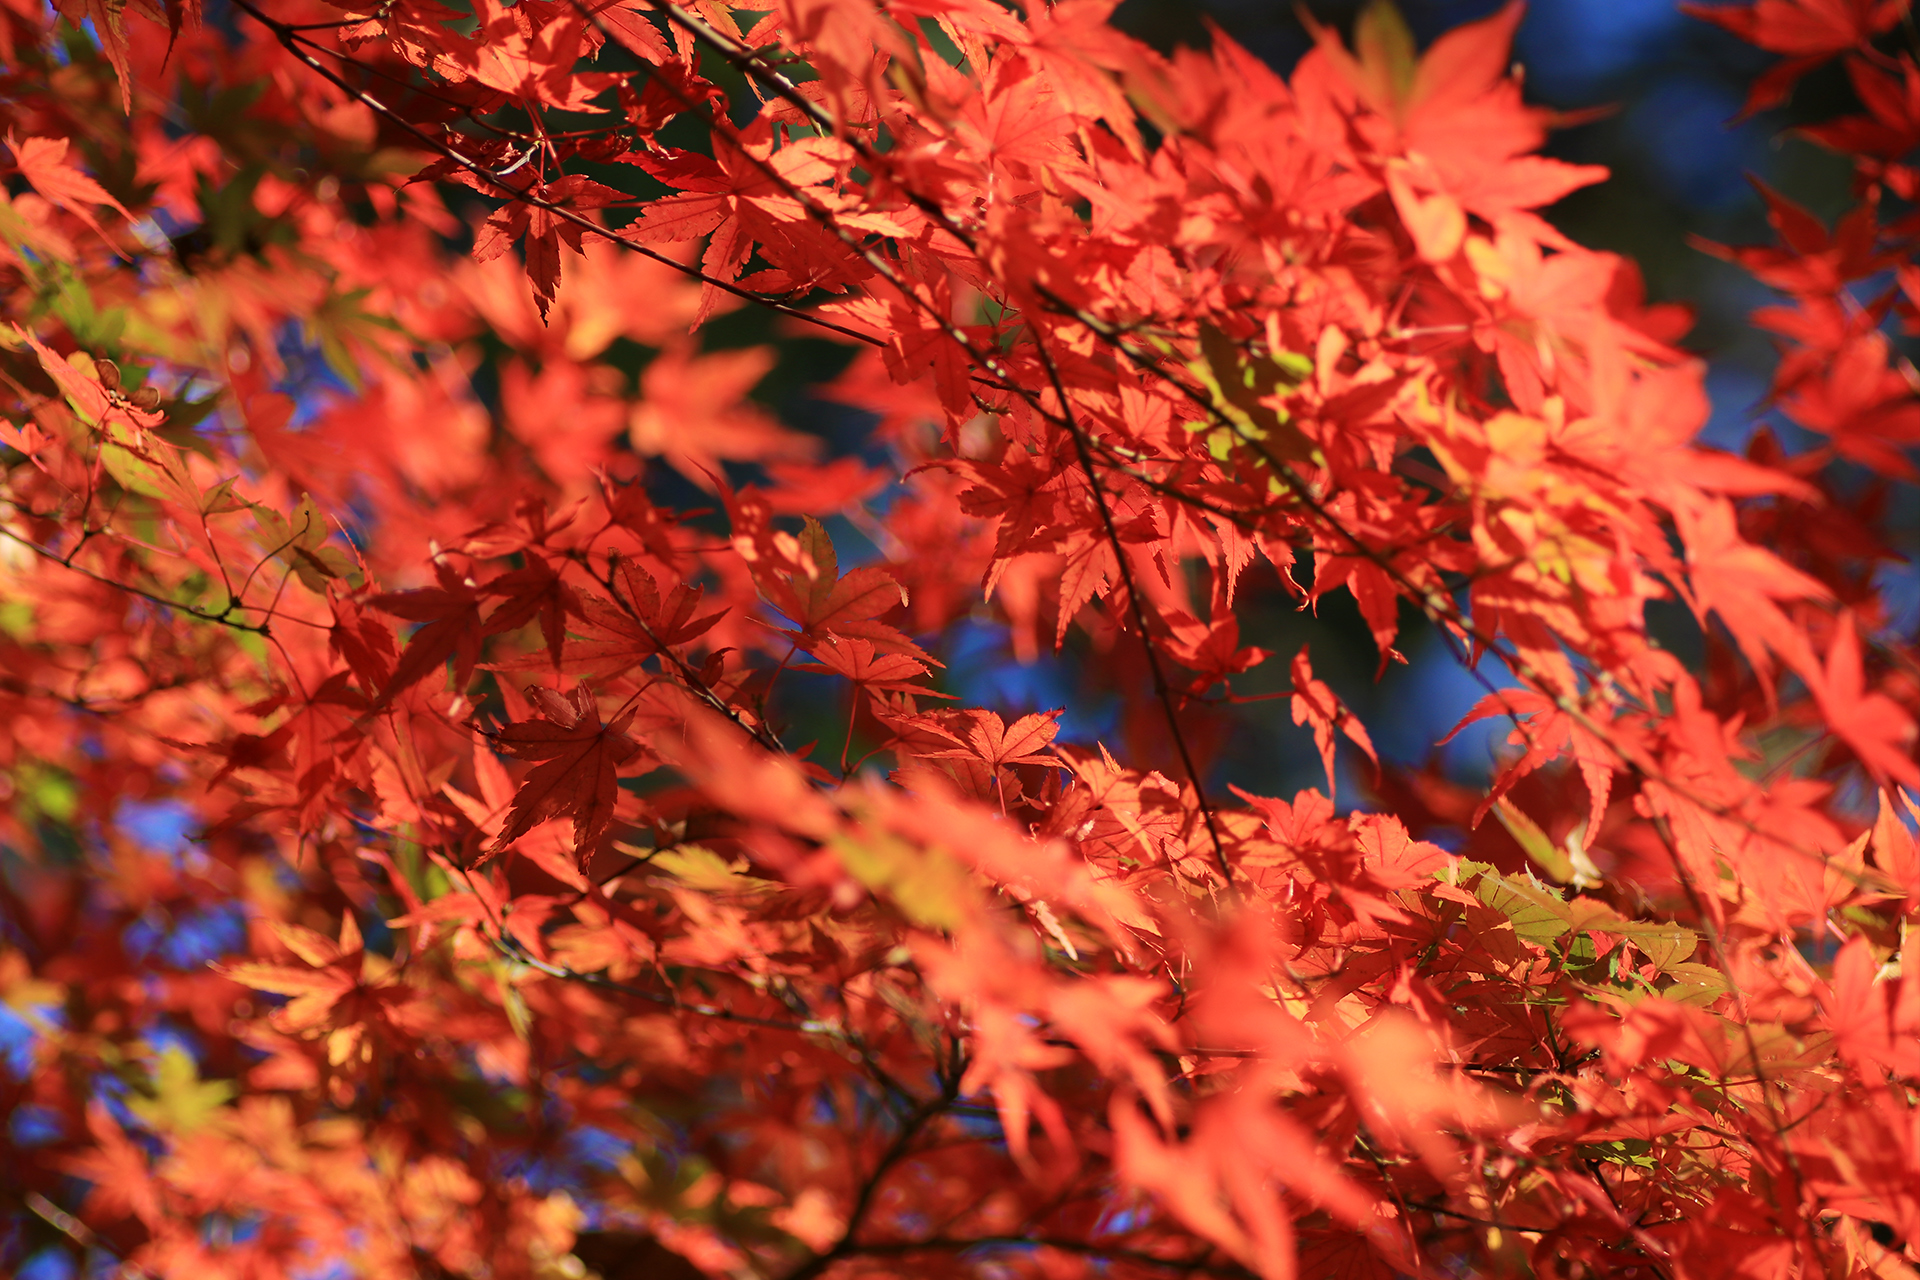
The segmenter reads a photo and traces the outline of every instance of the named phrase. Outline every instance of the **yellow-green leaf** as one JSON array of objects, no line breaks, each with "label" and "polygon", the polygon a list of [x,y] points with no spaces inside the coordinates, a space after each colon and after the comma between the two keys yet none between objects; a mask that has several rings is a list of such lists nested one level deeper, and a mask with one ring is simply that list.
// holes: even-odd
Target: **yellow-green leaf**
[{"label": "yellow-green leaf", "polygon": [[153,1097],[128,1097],[127,1104],[134,1114],[155,1131],[180,1134],[190,1133],[209,1124],[238,1091],[233,1083],[224,1081],[201,1081],[194,1059],[177,1045],[170,1045],[158,1055],[150,1086]]},{"label": "yellow-green leaf", "polygon": [[1474,892],[1486,905],[1508,917],[1516,935],[1526,941],[1543,947],[1572,928],[1567,904],[1549,889],[1520,879],[1506,877],[1490,870],[1482,875]]},{"label": "yellow-green leaf", "polygon": [[1557,846],[1529,816],[1503,797],[1495,801],[1494,813],[1532,861],[1555,883],[1566,884],[1575,877],[1575,869],[1571,857]]},{"label": "yellow-green leaf", "polygon": [[1650,920],[1631,920],[1617,914],[1611,907],[1591,899],[1580,898],[1569,904],[1573,928],[1596,931],[1631,940],[1659,972],[1669,972],[1692,955],[1698,946],[1699,936],[1693,929],[1673,922]]},{"label": "yellow-green leaf", "polygon": [[1726,994],[1729,988],[1724,974],[1712,966],[1693,963],[1673,964],[1668,971],[1676,981],[1660,993],[1667,999],[1679,1003],[1706,1006]]},{"label": "yellow-green leaf", "polygon": [[963,864],[941,851],[915,848],[890,836],[872,836],[861,840],[839,835],[830,845],[850,874],[875,893],[892,901],[912,922],[947,930],[961,923],[977,892]]},{"label": "yellow-green leaf", "polygon": [[1404,104],[1411,93],[1418,68],[1417,48],[1411,31],[1397,6],[1390,0],[1373,0],[1360,16],[1354,31],[1354,45],[1364,67],[1370,72],[1384,77],[1386,87],[1396,104]]},{"label": "yellow-green leaf", "polygon": [[[765,889],[769,882],[742,873],[748,864],[744,858],[730,862],[711,850],[695,845],[681,845],[652,854],[648,861],[648,867],[671,876],[685,887],[702,891],[731,891]],[[633,850],[638,855],[644,850]]]},{"label": "yellow-green leaf", "polygon": [[251,504],[259,527],[259,538],[266,553],[287,563],[304,585],[317,593],[323,593],[328,579],[350,579],[356,570],[352,559],[340,548],[327,545],[329,530],[327,522],[310,495],[303,495],[300,504],[290,519],[263,505]]},{"label": "yellow-green leaf", "polygon": [[[1292,461],[1310,461],[1316,452],[1312,441],[1288,421],[1286,413],[1263,401],[1282,390],[1296,385],[1312,366],[1303,357],[1279,352],[1271,361],[1247,357],[1225,333],[1204,322],[1199,331],[1203,359],[1188,366],[1208,391],[1212,408],[1234,426],[1236,436],[1260,443],[1265,452]],[[1189,429],[1204,429],[1212,424],[1193,424]]]}]

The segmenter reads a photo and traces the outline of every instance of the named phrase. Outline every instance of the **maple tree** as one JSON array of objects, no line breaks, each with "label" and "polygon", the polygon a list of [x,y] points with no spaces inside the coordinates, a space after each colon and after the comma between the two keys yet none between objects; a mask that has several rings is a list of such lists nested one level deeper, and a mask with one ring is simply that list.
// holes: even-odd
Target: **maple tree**
[{"label": "maple tree", "polygon": [[[1541,212],[1605,172],[1539,155],[1549,125],[1509,67],[1517,3],[1419,49],[1391,4],[1376,3],[1282,78],[1225,38],[1163,56],[1110,26],[1111,0],[1009,8],[982,0],[227,0],[0,4],[5,152],[0,343],[0,1024],[5,1266],[102,1266],[130,1276],[1410,1276],[1906,1277],[1920,1261],[1919,651],[1892,622],[1884,584],[1920,441],[1920,378],[1898,344],[1920,321],[1920,47],[1904,0],[1762,0],[1695,11],[1784,59],[1753,86],[1755,111],[1837,63],[1859,108],[1805,132],[1855,165],[1850,211],[1833,226],[1768,190],[1773,244],[1715,247],[1780,296],[1753,318],[1782,345],[1769,406],[1814,442],[1796,451],[1764,424],[1739,456],[1698,441],[1709,407],[1684,308],[1648,302],[1633,262],[1572,243]],[[1506,665],[1468,720],[1502,725],[1508,748],[1486,787],[1379,760],[1367,727],[1299,652],[1252,645],[1258,608],[1346,594],[1386,671],[1419,627],[1473,671]],[[1063,736],[1059,717],[973,706],[946,681],[951,636],[995,626],[1022,661],[1071,641],[1123,694],[1111,742]],[[1326,786],[1271,798],[1214,783],[1250,674],[1271,662],[1318,751]],[[773,377],[867,414],[865,448],[836,454],[755,395]],[[1690,668],[1649,633],[1651,601],[1691,611],[1706,657]]]}]

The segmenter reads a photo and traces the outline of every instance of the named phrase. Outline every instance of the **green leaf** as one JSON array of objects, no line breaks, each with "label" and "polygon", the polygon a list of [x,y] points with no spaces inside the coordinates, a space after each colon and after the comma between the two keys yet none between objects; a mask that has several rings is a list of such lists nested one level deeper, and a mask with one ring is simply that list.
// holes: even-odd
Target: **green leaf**
[{"label": "green leaf", "polygon": [[1647,1169],[1657,1168],[1657,1162],[1652,1154],[1652,1143],[1643,1139],[1619,1139],[1603,1143],[1584,1145],[1579,1149],[1589,1158]]},{"label": "green leaf", "polygon": [[1549,888],[1489,871],[1482,875],[1474,891],[1486,905],[1508,917],[1518,938],[1545,947],[1572,928],[1567,904]]},{"label": "green leaf", "polygon": [[[695,845],[681,845],[652,854],[648,861],[648,868],[666,873],[688,888],[704,891],[731,891],[761,889],[768,887],[769,882],[739,873],[749,864],[743,858],[730,862],[711,850]],[[633,850],[637,855],[646,851]]]},{"label": "green leaf", "polygon": [[1582,897],[1569,904],[1573,928],[1596,931],[1631,940],[1659,972],[1668,972],[1690,957],[1698,947],[1699,935],[1692,929],[1674,922],[1626,919],[1603,903]]},{"label": "green leaf", "polygon": [[1366,69],[1384,72],[1393,101],[1403,104],[1411,94],[1418,67],[1417,48],[1411,31],[1397,6],[1390,0],[1373,0],[1357,21],[1354,36],[1354,47]]},{"label": "green leaf", "polygon": [[850,874],[872,891],[890,900],[913,922],[934,928],[951,929],[963,921],[977,894],[965,866],[942,851],[917,849],[891,836],[877,835],[861,840],[836,835],[830,845]]},{"label": "green leaf", "polygon": [[177,1045],[170,1045],[159,1056],[151,1079],[152,1098],[128,1097],[127,1105],[143,1122],[156,1131],[183,1134],[205,1127],[238,1091],[234,1083],[223,1081],[201,1081],[193,1058]]},{"label": "green leaf", "polygon": [[1681,964],[1694,954],[1699,942],[1699,935],[1689,928],[1675,924],[1648,924],[1623,931],[1659,972],[1670,973],[1685,966]]},{"label": "green leaf", "polygon": [[1599,956],[1598,948],[1592,937],[1582,931],[1574,934],[1566,949],[1567,964],[1571,967],[1583,967],[1596,961]]},{"label": "green leaf", "polygon": [[526,971],[520,966],[515,965],[502,958],[496,958],[490,966],[501,1000],[503,1010],[516,1037],[525,1042],[530,1040],[532,1017],[524,995],[514,980],[518,973]]},{"label": "green leaf", "polygon": [[1676,982],[1660,991],[1662,996],[1678,1003],[1705,1006],[1725,995],[1729,989],[1725,975],[1712,966],[1693,963],[1681,963],[1672,965],[1669,972]]},{"label": "green leaf", "polygon": [[130,492],[153,498],[172,497],[170,486],[151,461],[133,447],[136,437],[135,430],[121,423],[113,422],[106,427],[100,453],[101,461],[114,480]]},{"label": "green leaf", "polygon": [[1490,864],[1462,858],[1437,868],[1433,873],[1435,879],[1456,887],[1472,881],[1474,877],[1494,871]]},{"label": "green leaf", "polygon": [[817,576],[814,580],[814,594],[824,599],[840,576],[837,563],[837,557],[830,535],[822,523],[809,514],[804,519],[803,528],[797,539],[801,550],[811,560],[817,571]]},{"label": "green leaf", "polygon": [[77,810],[79,797],[77,785],[69,774],[26,764],[17,776],[16,788],[24,794],[37,812],[58,823],[70,822]]},{"label": "green leaf", "polygon": [[[1266,452],[1291,461],[1309,461],[1315,456],[1315,444],[1288,420],[1286,412],[1262,401],[1297,385],[1311,369],[1311,361],[1291,353],[1278,353],[1271,361],[1246,357],[1230,337],[1214,326],[1202,322],[1199,335],[1203,359],[1188,366],[1209,393],[1212,408],[1238,430],[1214,428],[1208,444],[1218,458],[1229,453],[1236,437],[1261,443]],[[1189,424],[1189,430],[1209,430],[1213,423]],[[1218,440],[1223,433],[1230,438]]]},{"label": "green leaf", "polygon": [[1571,857],[1557,846],[1529,816],[1503,797],[1495,801],[1494,812],[1502,824],[1532,861],[1555,883],[1566,884],[1575,877],[1575,869]]},{"label": "green leaf", "polygon": [[352,579],[356,574],[354,562],[342,549],[327,545],[329,531],[326,520],[310,496],[303,494],[300,505],[290,520],[264,505],[250,504],[259,525],[260,540],[271,556],[287,563],[303,584],[317,593],[323,593],[328,579]]}]

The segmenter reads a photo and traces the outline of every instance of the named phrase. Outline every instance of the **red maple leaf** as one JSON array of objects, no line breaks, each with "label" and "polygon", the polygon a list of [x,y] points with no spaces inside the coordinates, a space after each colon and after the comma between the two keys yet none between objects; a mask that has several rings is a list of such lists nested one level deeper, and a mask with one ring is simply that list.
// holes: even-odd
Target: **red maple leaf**
[{"label": "red maple leaf", "polygon": [[107,205],[128,219],[133,218],[126,208],[91,177],[67,161],[70,140],[63,138],[30,137],[19,141],[9,131],[6,140],[20,174],[48,201],[72,213],[103,238],[106,233],[94,216],[91,206]]},{"label": "red maple leaf", "polygon": [[1851,610],[1842,612],[1829,649],[1822,677],[1812,683],[1815,695],[1830,728],[1853,750],[1864,766],[1878,778],[1890,778],[1910,788],[1920,789],[1920,770],[1911,753],[1917,730],[1913,719],[1901,705],[1883,693],[1867,689],[1862,654]]},{"label": "red maple leaf", "polygon": [[618,795],[617,768],[638,753],[638,745],[624,732],[636,713],[626,708],[609,723],[602,724],[598,706],[588,686],[582,684],[568,697],[548,688],[529,688],[527,695],[546,719],[511,723],[490,736],[495,744],[518,758],[538,761],[517,789],[506,822],[489,849],[499,851],[540,823],[554,818],[571,817],[576,852],[584,861],[595,841],[613,822]]},{"label": "red maple leaf", "polygon": [[480,643],[484,633],[481,623],[481,589],[442,558],[433,564],[440,586],[375,596],[368,603],[398,617],[427,624],[410,638],[396,668],[376,700],[384,704],[452,659],[456,684],[464,689],[478,660]]},{"label": "red maple leaf", "polygon": [[764,597],[781,613],[798,624],[798,629],[784,633],[818,657],[818,643],[828,638],[857,639],[868,642],[877,653],[905,656],[924,666],[941,666],[899,629],[879,620],[880,616],[908,602],[905,590],[887,568],[876,565],[858,566],[840,576],[835,550],[824,526],[810,516],[797,540],[780,533],[771,535],[770,546],[791,568],[776,571],[764,567],[772,557],[756,562],[755,579]]},{"label": "red maple leaf", "polygon": [[930,758],[947,758],[976,760],[992,769],[1013,765],[1030,764],[1057,766],[1061,762],[1046,749],[1058,733],[1060,711],[1022,716],[1010,726],[995,712],[981,708],[939,713],[937,730],[956,743],[952,748],[921,753]]},{"label": "red maple leaf", "polygon": [[1513,717],[1514,727],[1508,741],[1524,748],[1523,754],[1503,770],[1474,812],[1472,822],[1476,828],[1487,812],[1525,776],[1571,749],[1589,793],[1590,807],[1585,835],[1590,840],[1597,838],[1618,762],[1604,741],[1584,727],[1553,699],[1529,690],[1515,689],[1493,692],[1482,698],[1437,744],[1447,744],[1467,725],[1493,716]]},{"label": "red maple leaf", "polygon": [[1907,9],[1911,0],[1759,0],[1751,5],[1712,5],[1683,2],[1681,9],[1692,16],[1709,21],[1766,50],[1798,57],[1831,55],[1869,45],[1873,37],[1893,27]]},{"label": "red maple leaf", "polygon": [[1325,683],[1314,678],[1307,647],[1303,646],[1293,660],[1291,672],[1293,687],[1292,714],[1295,724],[1310,724],[1327,775],[1330,797],[1335,789],[1334,751],[1336,731],[1342,733],[1363,750],[1378,770],[1378,757],[1365,727]]},{"label": "red maple leaf", "polygon": [[[676,650],[703,635],[729,613],[727,607],[699,613],[704,588],[676,581],[663,601],[654,577],[635,560],[619,560],[612,569],[613,601],[589,594],[580,595],[581,637],[565,641],[563,668],[577,675],[603,679],[623,674],[658,652]],[[497,670],[525,670],[544,664],[530,655],[496,663]]]},{"label": "red maple leaf", "polygon": [[951,697],[912,682],[928,674],[928,666],[905,654],[879,652],[869,640],[829,635],[811,647],[817,662],[796,664],[794,669],[841,675],[860,686],[876,692],[893,691],[933,697]]},{"label": "red maple leaf", "polygon": [[492,634],[514,630],[537,617],[550,659],[556,669],[560,666],[566,616],[582,614],[583,607],[579,596],[543,557],[531,554],[523,567],[490,580],[482,589],[484,594],[506,597],[486,618],[486,632]]},{"label": "red maple leaf", "polygon": [[1871,48],[1873,37],[1891,28],[1908,8],[1911,0],[1759,0],[1751,5],[1681,3],[1681,11],[1714,24],[1763,49],[1787,55],[1787,59],[1757,79],[1750,90],[1743,117],[1783,102],[1800,79],[1836,54]]}]

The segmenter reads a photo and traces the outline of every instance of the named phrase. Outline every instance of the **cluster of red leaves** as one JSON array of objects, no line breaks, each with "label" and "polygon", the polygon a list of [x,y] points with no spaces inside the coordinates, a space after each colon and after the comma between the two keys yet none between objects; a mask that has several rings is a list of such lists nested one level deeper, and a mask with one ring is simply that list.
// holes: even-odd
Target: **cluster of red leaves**
[{"label": "cluster of red leaves", "polygon": [[[12,165],[0,209],[0,583],[0,884],[8,1262],[67,1248],[161,1276],[959,1276],[1910,1276],[1920,1234],[1920,869],[1914,644],[1886,626],[1884,513],[1911,496],[1920,396],[1884,330],[1920,319],[1915,221],[1880,221],[1881,193],[1911,201],[1920,66],[1876,42],[1904,13],[1892,0],[1769,0],[1709,16],[1795,59],[1757,99],[1842,56],[1865,109],[1812,135],[1859,160],[1858,205],[1834,230],[1770,195],[1779,244],[1726,251],[1788,299],[1758,320],[1787,341],[1774,401],[1831,447],[1790,456],[1763,430],[1743,457],[1697,445],[1708,402],[1676,308],[1646,306],[1633,264],[1569,243],[1538,211],[1601,174],[1536,156],[1547,124],[1506,70],[1517,5],[1418,51],[1384,2],[1281,79],[1227,41],[1163,58],[1108,26],[1109,0],[1013,11],[982,0],[474,0],[232,0],[231,23],[201,25],[193,4],[0,6],[0,105]],[[1270,656],[1241,638],[1250,600],[1347,589],[1387,665],[1412,614],[1472,663],[1493,651],[1518,678],[1475,712],[1510,722],[1513,751],[1485,797],[1428,774],[1377,769],[1366,808],[1207,791],[1223,688]],[[1022,655],[1076,630],[1141,688],[1119,751],[1060,742],[1056,719],[943,704],[937,639],[985,601]],[[835,460],[749,397],[779,352],[714,345],[712,320],[749,302],[861,351],[827,394],[875,413],[888,467]],[[832,680],[849,718],[837,766],[786,740],[790,668]],[[1290,706],[1325,758],[1372,738],[1299,653]],[[1691,672],[1648,636],[1646,605],[1676,597],[1701,620],[1710,656]],[[867,531],[883,558],[842,572],[826,516]],[[674,509],[666,471],[710,494],[713,512]],[[466,228],[445,201],[464,186],[492,211]]]}]

